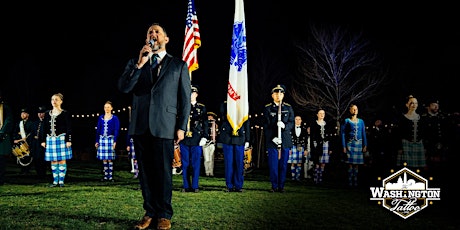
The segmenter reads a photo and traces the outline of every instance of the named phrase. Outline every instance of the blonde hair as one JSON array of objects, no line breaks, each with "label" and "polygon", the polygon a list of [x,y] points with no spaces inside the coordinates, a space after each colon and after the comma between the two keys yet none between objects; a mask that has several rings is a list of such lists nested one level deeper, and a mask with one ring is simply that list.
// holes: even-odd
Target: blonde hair
[{"label": "blonde hair", "polygon": [[53,96],[56,96],[60,98],[61,100],[62,101],[63,101],[63,97],[64,97],[62,93],[55,93],[57,94],[53,94]]}]

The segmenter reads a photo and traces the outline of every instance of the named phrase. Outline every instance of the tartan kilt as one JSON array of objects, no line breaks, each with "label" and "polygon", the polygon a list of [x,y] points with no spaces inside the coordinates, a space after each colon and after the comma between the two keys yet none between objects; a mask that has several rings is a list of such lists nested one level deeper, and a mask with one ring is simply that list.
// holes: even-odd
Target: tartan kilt
[{"label": "tartan kilt", "polygon": [[349,140],[347,143],[347,151],[348,159],[347,163],[352,164],[364,164],[363,150],[362,141],[360,140]]},{"label": "tartan kilt", "polygon": [[402,145],[403,153],[397,155],[397,166],[403,166],[405,161],[406,162],[408,167],[425,167],[426,165],[425,151],[424,146],[422,141],[416,142],[411,142],[405,139],[402,140]]},{"label": "tartan kilt", "polygon": [[56,161],[67,160],[72,158],[72,149],[71,147],[67,148],[66,145],[65,137],[66,133],[64,133],[57,136],[48,136],[47,135],[46,140],[45,161]]},{"label": "tartan kilt", "polygon": [[99,146],[97,149],[97,159],[102,160],[114,160],[116,159],[116,155],[115,150],[113,147],[114,143],[114,136],[100,136],[99,141]]},{"label": "tartan kilt", "polygon": [[289,155],[287,163],[292,163],[299,164],[303,163],[303,161],[304,147],[296,147],[295,144],[292,148],[291,146],[291,154]]},{"label": "tartan kilt", "polygon": [[322,155],[319,160],[319,163],[328,163],[330,162],[329,149],[329,143],[330,142],[326,141],[324,143],[323,141],[322,150]]}]

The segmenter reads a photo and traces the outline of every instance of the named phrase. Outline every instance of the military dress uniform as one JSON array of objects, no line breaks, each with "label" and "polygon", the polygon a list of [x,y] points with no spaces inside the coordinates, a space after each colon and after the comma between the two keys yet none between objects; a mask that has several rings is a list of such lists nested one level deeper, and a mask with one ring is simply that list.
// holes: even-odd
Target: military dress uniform
[{"label": "military dress uniform", "polygon": [[230,123],[227,118],[227,103],[225,102],[221,104],[222,123],[220,128],[219,141],[222,145],[224,157],[226,192],[242,192],[243,187],[244,183],[244,162],[245,148],[249,147],[250,137],[250,127],[249,120],[244,121],[240,128],[237,131],[235,136],[233,129]]},{"label": "military dress uniform", "polygon": [[281,132],[281,136],[282,142],[280,148],[281,153],[279,158],[278,145],[273,142],[273,139],[278,136],[278,128],[277,124],[278,120],[278,112],[279,106],[272,102],[264,106],[264,128],[266,144],[266,148],[268,152],[268,160],[270,175],[270,179],[272,187],[272,191],[277,191],[284,192],[284,188],[286,177],[287,163],[289,152],[293,145],[292,138],[290,133],[294,126],[294,121],[295,117],[293,109],[291,105],[285,102],[282,102],[281,107],[281,120],[285,125]]},{"label": "military dress uniform", "polygon": [[183,191],[187,192],[190,191],[198,192],[199,179],[201,163],[202,149],[200,142],[208,136],[208,121],[206,109],[205,105],[197,102],[191,106],[191,110],[187,129],[185,137],[180,143],[181,160],[182,164],[183,187]]}]

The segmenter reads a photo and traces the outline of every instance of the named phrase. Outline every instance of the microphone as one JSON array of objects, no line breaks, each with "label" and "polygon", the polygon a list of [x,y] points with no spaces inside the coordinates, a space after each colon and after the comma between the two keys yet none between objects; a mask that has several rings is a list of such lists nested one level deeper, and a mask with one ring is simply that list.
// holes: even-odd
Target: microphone
[{"label": "microphone", "polygon": [[[149,42],[149,44],[152,48],[153,49],[154,44],[156,40],[155,39],[151,39]],[[144,57],[148,55],[150,53],[148,52],[144,52],[143,55]]]}]

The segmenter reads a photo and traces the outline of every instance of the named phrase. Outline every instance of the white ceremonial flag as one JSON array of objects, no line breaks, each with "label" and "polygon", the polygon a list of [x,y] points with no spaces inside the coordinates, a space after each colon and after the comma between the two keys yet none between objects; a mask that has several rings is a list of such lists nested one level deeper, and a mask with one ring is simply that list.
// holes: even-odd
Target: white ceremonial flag
[{"label": "white ceremonial flag", "polygon": [[233,129],[233,134],[236,135],[238,131],[246,120],[248,120],[249,115],[248,88],[247,63],[246,32],[245,26],[244,5],[243,0],[235,0],[235,10],[230,61],[230,65],[227,98],[227,118]]}]

